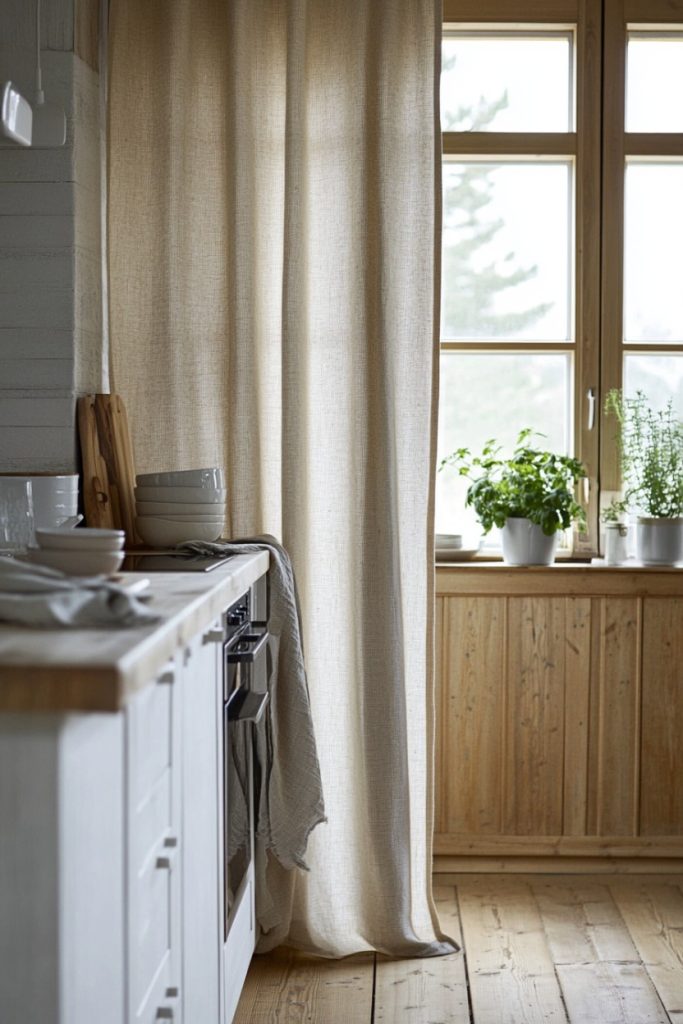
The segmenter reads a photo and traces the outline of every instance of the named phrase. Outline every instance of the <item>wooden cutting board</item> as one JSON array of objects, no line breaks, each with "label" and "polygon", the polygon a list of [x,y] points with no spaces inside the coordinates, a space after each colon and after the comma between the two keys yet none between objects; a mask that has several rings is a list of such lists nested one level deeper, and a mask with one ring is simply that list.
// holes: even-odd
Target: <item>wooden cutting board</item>
[{"label": "wooden cutting board", "polygon": [[126,548],[132,548],[141,545],[135,529],[135,503],[134,498],[135,470],[126,412],[122,397],[114,394],[93,394],[78,398],[78,422],[83,471],[83,498],[86,524],[90,527],[122,529],[126,532]]}]

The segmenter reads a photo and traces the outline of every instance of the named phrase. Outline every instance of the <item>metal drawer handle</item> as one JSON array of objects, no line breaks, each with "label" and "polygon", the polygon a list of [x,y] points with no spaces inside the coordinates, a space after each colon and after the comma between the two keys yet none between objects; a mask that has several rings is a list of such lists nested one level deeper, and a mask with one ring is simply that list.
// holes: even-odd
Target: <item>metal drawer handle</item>
[{"label": "metal drawer handle", "polygon": [[249,722],[255,724],[259,722],[263,715],[269,699],[269,693],[259,693],[248,690],[238,690],[228,705],[228,722]]},{"label": "metal drawer handle", "polygon": [[[227,660],[228,664],[248,663],[253,663],[258,657],[267,643],[268,639],[268,632],[261,634],[246,634],[240,637],[233,649],[228,649],[227,654]],[[244,645],[248,645],[245,649],[241,649]]]},{"label": "metal drawer handle", "polygon": [[169,1006],[164,1007],[158,1007],[156,1014],[156,1020],[173,1020],[174,1016],[173,1008]]},{"label": "metal drawer handle", "polygon": [[164,839],[163,846],[166,852],[157,856],[155,864],[156,868],[160,870],[172,870],[176,859],[178,844],[178,839],[174,836],[169,836]]}]

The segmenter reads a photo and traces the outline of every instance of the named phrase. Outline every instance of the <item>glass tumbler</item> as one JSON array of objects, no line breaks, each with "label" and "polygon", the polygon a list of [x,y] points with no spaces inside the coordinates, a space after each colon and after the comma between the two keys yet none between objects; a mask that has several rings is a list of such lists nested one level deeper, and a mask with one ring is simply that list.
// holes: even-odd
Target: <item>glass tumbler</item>
[{"label": "glass tumbler", "polygon": [[34,516],[32,486],[31,481],[13,479],[9,477],[2,477],[0,481],[0,553],[23,553],[34,539]]}]

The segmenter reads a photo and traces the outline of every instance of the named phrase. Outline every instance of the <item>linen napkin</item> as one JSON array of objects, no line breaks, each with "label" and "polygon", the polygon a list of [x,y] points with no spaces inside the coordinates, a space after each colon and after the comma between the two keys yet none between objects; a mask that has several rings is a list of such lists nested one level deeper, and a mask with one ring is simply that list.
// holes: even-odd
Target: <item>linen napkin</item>
[{"label": "linen napkin", "polygon": [[87,578],[74,578],[52,569],[8,556],[0,556],[0,621],[29,626],[75,628],[111,626],[124,628],[158,622],[158,616],[122,587],[99,577]]},{"label": "linen napkin", "polygon": [[187,542],[178,546],[179,550],[212,555],[241,554],[267,549],[270,556],[269,589],[269,624],[271,664],[269,679],[270,700],[262,720],[255,728],[255,753],[258,769],[255,774],[257,819],[256,829],[257,863],[260,867],[258,916],[260,925],[266,930],[275,926],[282,911],[280,894],[270,890],[266,874],[264,852],[270,851],[282,867],[308,869],[304,858],[310,832],[320,823],[326,821],[321,777],[312,719],[304,659],[302,632],[296,584],[289,554],[272,537],[266,536],[230,542]]}]

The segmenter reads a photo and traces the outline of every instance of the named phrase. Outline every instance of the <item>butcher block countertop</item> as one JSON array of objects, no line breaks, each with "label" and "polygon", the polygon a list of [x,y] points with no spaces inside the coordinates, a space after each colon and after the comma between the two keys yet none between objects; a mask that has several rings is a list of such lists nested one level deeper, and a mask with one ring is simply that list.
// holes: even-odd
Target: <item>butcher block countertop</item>
[{"label": "butcher block countertop", "polygon": [[[42,629],[0,624],[0,712],[115,712],[121,709],[133,693],[153,681],[178,648],[209,627],[228,605],[243,594],[268,569],[269,555],[264,551],[253,554],[233,556],[226,565],[205,573],[182,572],[149,574],[150,586],[144,593],[151,595],[149,607],[161,616],[159,621],[148,626],[125,629]],[[123,579],[133,581],[147,574],[125,573]]]}]

